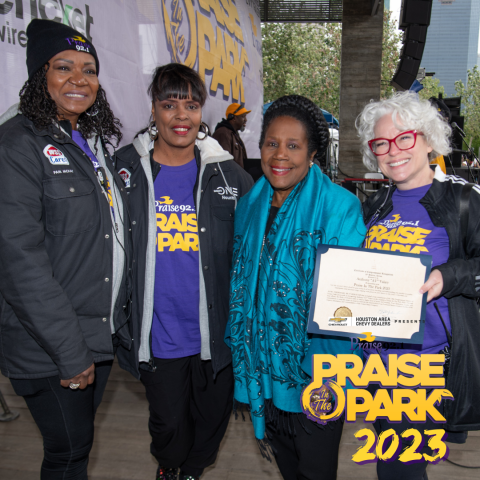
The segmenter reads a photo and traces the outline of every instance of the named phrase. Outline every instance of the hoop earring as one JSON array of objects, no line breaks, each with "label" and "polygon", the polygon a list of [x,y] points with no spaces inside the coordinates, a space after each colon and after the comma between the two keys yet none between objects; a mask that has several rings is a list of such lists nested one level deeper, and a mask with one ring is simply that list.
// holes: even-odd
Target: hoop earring
[{"label": "hoop earring", "polygon": [[94,116],[98,115],[99,111],[98,107],[95,102],[90,108],[91,112],[90,114],[87,109],[85,112],[86,115],[90,117],[96,117]]},{"label": "hoop earring", "polygon": [[156,139],[158,135],[158,131],[156,126],[155,121],[152,120],[149,125],[147,130],[152,141]]},{"label": "hoop earring", "polygon": [[[205,122],[202,121],[200,125],[199,131],[196,136],[197,140],[203,140],[208,136],[210,135],[210,130],[208,126]],[[199,138],[198,133],[202,133],[203,135],[201,138],[200,136]]]}]

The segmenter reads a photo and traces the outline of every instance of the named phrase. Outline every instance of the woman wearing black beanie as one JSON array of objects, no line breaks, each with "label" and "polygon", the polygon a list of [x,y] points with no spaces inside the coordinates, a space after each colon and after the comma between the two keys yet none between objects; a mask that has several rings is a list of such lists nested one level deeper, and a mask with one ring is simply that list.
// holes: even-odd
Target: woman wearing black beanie
[{"label": "woman wearing black beanie", "polygon": [[0,176],[3,182],[0,195],[0,371],[9,378],[16,393],[23,396],[44,440],[44,459],[41,471],[41,480],[87,479],[88,456],[93,442],[94,416],[103,394],[116,350],[130,350],[132,341],[127,319],[130,284],[128,276],[130,246],[128,215],[122,179],[115,172],[105,144],[121,140],[120,123],[113,114],[98,80],[99,62],[94,46],[78,32],[68,26],[51,21],[34,19],[28,26],[27,59],[28,79],[20,92],[19,114],[0,126]]}]

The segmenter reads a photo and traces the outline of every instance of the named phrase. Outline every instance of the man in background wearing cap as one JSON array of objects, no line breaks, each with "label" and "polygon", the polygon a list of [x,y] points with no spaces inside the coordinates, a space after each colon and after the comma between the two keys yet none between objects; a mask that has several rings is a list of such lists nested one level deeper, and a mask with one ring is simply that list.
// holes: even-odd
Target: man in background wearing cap
[{"label": "man in background wearing cap", "polygon": [[241,105],[237,103],[232,103],[226,110],[226,119],[224,119],[216,126],[213,138],[217,140],[223,149],[227,151],[233,155],[235,161],[244,169],[244,162],[247,158],[246,148],[237,131],[244,131],[247,120],[246,115],[251,112]]}]

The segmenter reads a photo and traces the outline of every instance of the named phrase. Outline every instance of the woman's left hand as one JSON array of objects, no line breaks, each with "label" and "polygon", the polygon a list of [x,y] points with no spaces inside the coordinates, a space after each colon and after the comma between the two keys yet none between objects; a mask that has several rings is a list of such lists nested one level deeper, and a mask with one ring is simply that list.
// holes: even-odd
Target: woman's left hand
[{"label": "woman's left hand", "polygon": [[438,270],[433,270],[430,275],[427,281],[420,289],[421,294],[428,292],[427,298],[427,302],[435,298],[439,297],[443,289],[443,278],[441,272]]}]

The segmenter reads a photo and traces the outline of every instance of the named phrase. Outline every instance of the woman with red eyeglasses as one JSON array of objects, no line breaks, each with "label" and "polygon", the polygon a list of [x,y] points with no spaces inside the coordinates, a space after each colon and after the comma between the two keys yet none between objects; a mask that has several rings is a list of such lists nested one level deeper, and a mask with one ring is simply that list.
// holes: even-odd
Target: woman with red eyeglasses
[{"label": "woman with red eyeglasses", "polygon": [[[447,442],[464,443],[469,430],[480,430],[480,317],[475,299],[480,293],[480,187],[464,188],[466,181],[460,177],[444,174],[438,166],[434,172],[429,165],[429,160],[439,155],[446,155],[451,151],[450,142],[451,128],[429,101],[419,99],[416,93],[397,93],[390,99],[369,103],[357,119],[357,129],[361,140],[364,162],[369,169],[377,171],[377,166],[393,183],[370,197],[363,206],[364,218],[367,228],[365,248],[387,251],[432,255],[432,271],[426,283],[418,286],[420,293],[427,293],[427,305],[424,340],[422,345],[405,344],[405,348],[391,349],[381,354],[385,363],[389,354],[430,354],[445,353],[446,387],[456,399],[438,407],[446,419],[446,424],[439,424],[427,419],[427,423],[411,423],[405,419],[400,423],[390,423],[384,418],[374,424],[378,434],[392,428],[399,434],[409,428],[415,428],[422,432],[427,429],[445,429],[448,434]],[[383,480],[427,480],[426,461],[410,464],[397,461],[387,463],[379,460],[377,466],[378,479]],[[459,209],[463,195],[468,214],[460,215]],[[433,455],[426,442],[418,452]],[[467,226],[466,230],[461,228],[461,216]],[[402,438],[406,448],[408,442]]]}]

